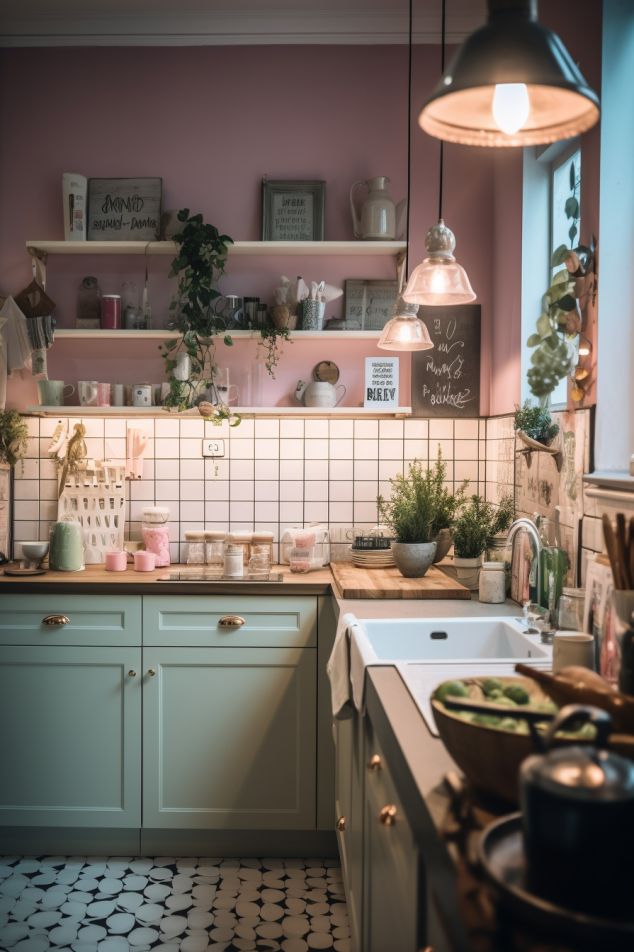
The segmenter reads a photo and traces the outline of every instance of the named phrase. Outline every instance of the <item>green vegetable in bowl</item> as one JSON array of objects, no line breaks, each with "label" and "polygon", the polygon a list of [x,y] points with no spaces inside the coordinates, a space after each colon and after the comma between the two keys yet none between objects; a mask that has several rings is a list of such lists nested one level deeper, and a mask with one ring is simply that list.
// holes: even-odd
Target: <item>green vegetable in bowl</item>
[{"label": "green vegetable in bowl", "polygon": [[445,682],[438,687],[434,693],[434,698],[440,701],[444,701],[449,696],[464,697],[468,697],[468,690],[465,684],[461,681],[452,680],[452,681]]},{"label": "green vegetable in bowl", "polygon": [[500,696],[503,691],[503,684],[498,678],[486,678],[482,684],[482,689],[487,697]]},{"label": "green vegetable in bowl", "polygon": [[530,698],[528,692],[519,684],[510,684],[505,687],[503,691],[504,695],[515,703],[521,705],[529,704]]}]

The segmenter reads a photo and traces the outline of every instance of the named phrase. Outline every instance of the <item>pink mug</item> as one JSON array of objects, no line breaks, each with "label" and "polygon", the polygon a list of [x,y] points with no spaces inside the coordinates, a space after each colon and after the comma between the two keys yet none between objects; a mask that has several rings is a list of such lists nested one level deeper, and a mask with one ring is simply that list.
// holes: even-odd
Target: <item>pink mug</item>
[{"label": "pink mug", "polygon": [[110,406],[110,395],[111,387],[110,383],[97,383],[97,406],[104,407]]}]

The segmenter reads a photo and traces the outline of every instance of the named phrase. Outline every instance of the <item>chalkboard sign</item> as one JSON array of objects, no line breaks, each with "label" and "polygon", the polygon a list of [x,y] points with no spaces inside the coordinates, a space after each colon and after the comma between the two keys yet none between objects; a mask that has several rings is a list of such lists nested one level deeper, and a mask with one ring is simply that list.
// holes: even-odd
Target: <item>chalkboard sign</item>
[{"label": "chalkboard sign", "polygon": [[88,180],[88,240],[125,240],[152,241],[158,238],[161,214],[162,178],[143,177],[145,178],[92,178]]},{"label": "chalkboard sign", "polygon": [[427,326],[434,345],[433,349],[412,353],[412,411],[414,416],[425,417],[478,417],[480,410],[480,305],[468,304],[445,307],[434,307],[424,306],[419,309],[419,316]]}]

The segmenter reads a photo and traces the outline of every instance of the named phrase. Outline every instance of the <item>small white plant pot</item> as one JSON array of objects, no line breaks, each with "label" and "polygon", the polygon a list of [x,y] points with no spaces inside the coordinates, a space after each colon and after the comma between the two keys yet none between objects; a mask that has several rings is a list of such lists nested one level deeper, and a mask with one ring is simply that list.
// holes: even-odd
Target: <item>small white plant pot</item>
[{"label": "small white plant pot", "polygon": [[468,589],[472,591],[478,590],[479,586],[479,577],[482,564],[482,554],[476,558],[461,558],[454,555],[454,565],[456,569],[457,580]]}]

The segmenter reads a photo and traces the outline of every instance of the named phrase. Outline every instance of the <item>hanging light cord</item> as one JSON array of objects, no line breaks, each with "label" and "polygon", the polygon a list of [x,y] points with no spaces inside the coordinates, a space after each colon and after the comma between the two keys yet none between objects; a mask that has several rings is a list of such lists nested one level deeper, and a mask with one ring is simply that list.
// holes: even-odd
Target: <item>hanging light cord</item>
[{"label": "hanging light cord", "polygon": [[[446,24],[446,0],[442,0],[441,7],[441,76],[444,75],[445,67]],[[438,218],[442,220],[443,192],[444,151],[444,142],[441,138],[440,143],[440,155],[439,164],[440,168],[439,175],[439,197]]]},{"label": "hanging light cord", "polygon": [[409,276],[409,254],[410,232],[411,182],[411,118],[412,84],[413,39],[413,0],[409,0],[408,50],[408,87],[407,110],[407,198],[406,221],[406,252],[405,283]]}]

